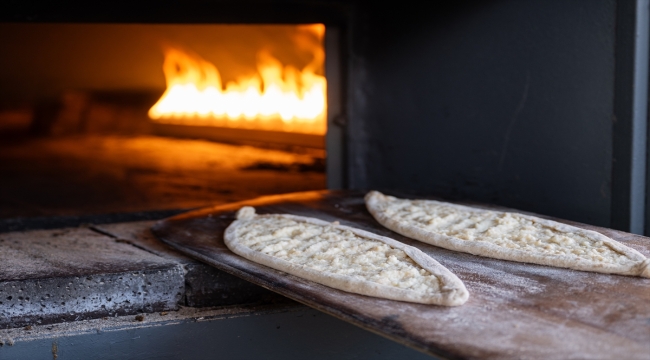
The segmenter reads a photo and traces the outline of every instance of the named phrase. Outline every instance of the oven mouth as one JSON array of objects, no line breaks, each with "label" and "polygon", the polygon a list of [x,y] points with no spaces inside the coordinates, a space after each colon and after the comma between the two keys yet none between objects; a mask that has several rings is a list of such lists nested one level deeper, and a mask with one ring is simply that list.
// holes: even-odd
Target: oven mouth
[{"label": "oven mouth", "polygon": [[340,101],[333,96],[341,80],[330,81],[339,71],[328,54],[336,29],[326,29],[323,24],[243,25],[77,24],[0,24],[3,29],[0,40],[12,55],[4,60],[5,81],[0,90],[0,136],[8,139],[0,156],[5,180],[2,203],[12,204],[0,211],[0,218],[32,217],[36,218],[82,216],[93,214],[175,211],[270,194],[323,189],[333,182],[340,185],[341,132],[327,125],[336,114],[327,107],[340,108]]}]

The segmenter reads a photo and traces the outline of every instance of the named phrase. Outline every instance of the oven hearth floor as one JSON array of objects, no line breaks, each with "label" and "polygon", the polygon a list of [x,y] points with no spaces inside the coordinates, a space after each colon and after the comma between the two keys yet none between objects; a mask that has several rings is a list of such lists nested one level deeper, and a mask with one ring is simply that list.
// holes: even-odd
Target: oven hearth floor
[{"label": "oven hearth floor", "polygon": [[33,217],[76,216],[92,214],[143,212],[176,209],[185,209],[231,202],[257,197],[262,195],[321,189],[326,188],[322,152],[303,150],[303,153],[226,144],[200,140],[180,139],[152,136],[80,135],[55,138],[36,138],[0,139],[0,219]]}]

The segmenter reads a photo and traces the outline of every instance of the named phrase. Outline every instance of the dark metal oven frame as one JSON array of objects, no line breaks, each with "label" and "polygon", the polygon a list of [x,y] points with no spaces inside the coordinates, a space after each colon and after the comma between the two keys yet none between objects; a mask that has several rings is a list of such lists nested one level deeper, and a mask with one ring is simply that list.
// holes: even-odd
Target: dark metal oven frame
[{"label": "dark metal oven frame", "polygon": [[329,188],[388,189],[460,199],[488,202],[601,226],[641,233],[650,228],[650,216],[646,199],[647,148],[648,26],[648,0],[572,0],[559,2],[506,0],[379,3],[359,0],[317,1],[156,1],[104,2],[26,1],[4,2],[0,7],[0,22],[182,23],[324,23],[327,27],[326,41],[328,90],[328,184]]}]

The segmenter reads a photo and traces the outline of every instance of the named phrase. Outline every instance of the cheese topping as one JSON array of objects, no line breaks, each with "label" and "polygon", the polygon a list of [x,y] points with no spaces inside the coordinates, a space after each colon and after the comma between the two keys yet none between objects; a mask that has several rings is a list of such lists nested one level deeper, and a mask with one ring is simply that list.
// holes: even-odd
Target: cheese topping
[{"label": "cheese topping", "polygon": [[476,209],[458,206],[451,206],[442,202],[419,200],[405,200],[386,196],[381,206],[381,212],[402,224],[416,227],[426,231],[467,241],[482,242],[505,248],[547,255],[565,255],[595,262],[627,265],[637,262],[597,238],[590,238],[578,232],[563,231],[518,214]]},{"label": "cheese topping", "polygon": [[237,234],[240,244],[256,251],[302,266],[326,273],[342,275],[356,279],[404,289],[427,295],[439,293],[441,285],[438,278],[418,265],[402,250],[393,248],[382,242],[362,237],[348,230],[330,226],[324,226],[298,221],[280,216],[267,215],[256,217],[243,223],[238,229]]}]

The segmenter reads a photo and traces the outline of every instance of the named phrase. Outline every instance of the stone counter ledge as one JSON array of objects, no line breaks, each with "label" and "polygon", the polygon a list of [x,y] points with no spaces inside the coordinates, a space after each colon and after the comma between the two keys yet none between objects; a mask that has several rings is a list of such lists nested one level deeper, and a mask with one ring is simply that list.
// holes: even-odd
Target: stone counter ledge
[{"label": "stone counter ledge", "polygon": [[243,303],[281,301],[281,297],[263,289],[179,254],[157,241],[148,230],[152,222],[143,222],[113,224],[92,228],[72,228],[5,233],[0,234],[0,328],[10,328],[146,313],[175,310],[182,306],[216,306]]}]

